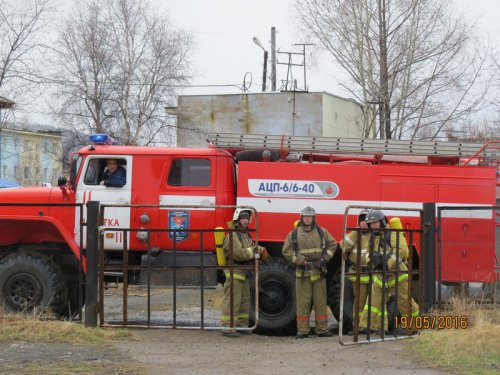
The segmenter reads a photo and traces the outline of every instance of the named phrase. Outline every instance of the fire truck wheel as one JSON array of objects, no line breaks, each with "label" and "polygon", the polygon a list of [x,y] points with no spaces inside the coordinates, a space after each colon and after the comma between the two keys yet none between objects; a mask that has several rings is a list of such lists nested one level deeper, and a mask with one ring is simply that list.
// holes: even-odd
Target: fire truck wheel
[{"label": "fire truck wheel", "polygon": [[[341,281],[341,273],[339,269],[330,279],[327,285],[328,289],[328,304],[336,320],[339,321],[340,317],[340,308],[341,286],[340,279]],[[344,335],[353,330],[353,311],[354,295],[351,282],[345,278],[344,291],[343,322],[343,327],[342,329]]]},{"label": "fire truck wheel", "polygon": [[[295,307],[295,285],[294,270],[292,266],[286,263],[281,259],[277,259],[267,264],[261,264],[259,271],[259,326],[263,332],[280,335],[285,334],[293,334],[292,330],[295,329],[296,310]],[[254,313],[255,309],[254,303],[255,299],[254,279],[250,279],[251,295],[251,320],[255,322],[255,317]]]},{"label": "fire truck wheel", "polygon": [[35,308],[48,308],[57,315],[61,315],[66,307],[67,298],[68,296],[67,287],[59,268],[49,259],[43,256],[25,253],[11,255],[3,259],[0,263],[0,305],[8,312],[12,312],[29,311]]}]

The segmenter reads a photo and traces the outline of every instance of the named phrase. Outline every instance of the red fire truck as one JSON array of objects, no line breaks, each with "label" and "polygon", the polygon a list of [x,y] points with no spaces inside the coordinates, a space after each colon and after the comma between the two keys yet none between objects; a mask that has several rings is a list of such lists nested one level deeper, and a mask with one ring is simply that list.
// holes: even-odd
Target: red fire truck
[{"label": "red fire truck", "polygon": [[[143,229],[142,232],[107,231],[104,241],[108,262],[121,262],[121,250],[126,236],[129,249],[129,265],[140,265],[149,246],[160,251],[154,262],[169,264],[174,243],[181,259],[186,259],[199,248],[199,238],[193,232],[152,232],[144,236],[144,230],[162,228],[172,229],[211,228],[222,226],[232,218],[232,209],[209,207],[239,205],[256,207],[258,215],[258,239],[271,253],[274,262],[260,266],[260,325],[266,328],[281,329],[294,322],[293,271],[281,258],[281,246],[303,206],[309,204],[315,208],[319,222],[339,240],[343,237],[344,212],[347,205],[393,207],[387,216],[399,216],[405,228],[419,228],[417,213],[397,210],[398,207],[421,208],[423,202],[434,202],[439,206],[494,206],[496,202],[497,157],[494,151],[474,145],[426,143],[422,142],[219,134],[210,137],[210,147],[202,149],[121,146],[113,144],[105,134],[92,136],[94,143],[74,154],[69,184],[63,178],[59,187],[35,187],[3,189],[0,193],[0,302],[7,310],[17,310],[33,305],[47,305],[58,308],[74,304],[78,284],[76,278],[80,253],[80,237],[84,239],[82,247],[86,246],[80,223],[86,214],[72,204],[93,201],[122,207],[106,207],[104,221],[106,227]],[[474,282],[491,283],[495,281],[495,211],[473,217],[465,211],[449,218],[451,240],[442,247],[442,280],[448,282]],[[119,188],[101,185],[107,159],[116,159],[126,174],[125,184]],[[216,264],[213,239],[210,235],[205,242],[212,264]],[[191,209],[165,208],[161,205],[201,205]],[[351,210],[347,226],[355,226],[357,211]],[[329,299],[333,311],[338,303],[338,297]],[[160,207],[138,207],[132,205],[156,205]],[[418,261],[418,247],[413,257]]]}]

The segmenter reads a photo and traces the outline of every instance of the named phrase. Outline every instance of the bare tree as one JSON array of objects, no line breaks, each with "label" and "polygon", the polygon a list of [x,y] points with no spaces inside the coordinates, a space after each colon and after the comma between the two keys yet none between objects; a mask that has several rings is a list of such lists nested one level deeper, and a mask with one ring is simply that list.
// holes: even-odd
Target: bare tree
[{"label": "bare tree", "polygon": [[158,143],[170,143],[175,139],[174,124],[164,110],[173,103],[176,87],[187,82],[189,65],[188,54],[192,44],[191,35],[180,29],[175,29],[167,17],[153,10],[145,0],[90,0],[87,4],[79,7],[66,21],[60,31],[60,47],[57,52],[58,60],[55,81],[60,87],[58,94],[62,102],[58,112],[69,127],[75,127],[87,132],[108,132],[125,144],[135,144],[146,145]]},{"label": "bare tree", "polygon": [[375,127],[374,106],[376,104],[380,122],[378,129],[381,138],[434,139],[455,123],[468,120],[471,115],[482,108],[489,81],[486,76],[485,52],[478,47],[482,44],[474,35],[474,26],[454,10],[450,0],[296,0],[296,8],[300,22],[305,32],[318,41],[349,76],[349,81],[343,83],[343,87],[361,102],[365,110],[366,135],[372,134]]},{"label": "bare tree", "polygon": [[[0,0],[0,95],[12,100],[20,106],[27,104],[33,99],[36,90],[33,90],[41,83],[40,73],[43,63],[40,57],[47,48],[44,42],[45,33],[43,33],[51,21],[51,16],[54,11],[51,0],[27,0],[22,2],[13,0]],[[5,108],[2,114],[2,123],[9,119],[9,114]]]}]

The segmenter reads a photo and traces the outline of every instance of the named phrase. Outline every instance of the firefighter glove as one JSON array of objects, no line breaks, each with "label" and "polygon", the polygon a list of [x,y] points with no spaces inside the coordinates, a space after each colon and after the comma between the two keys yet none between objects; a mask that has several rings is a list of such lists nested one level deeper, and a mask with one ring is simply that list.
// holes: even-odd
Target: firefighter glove
[{"label": "firefighter glove", "polygon": [[320,270],[326,269],[326,261],[324,259],[320,259],[320,260],[313,262],[313,265],[315,269]]},{"label": "firefighter glove", "polygon": [[373,270],[382,270],[384,262],[384,257],[382,253],[378,252],[374,252],[370,260]]},{"label": "firefighter glove", "polygon": [[265,263],[268,263],[270,260],[270,256],[266,248],[264,247],[260,246],[258,247],[261,260]]}]

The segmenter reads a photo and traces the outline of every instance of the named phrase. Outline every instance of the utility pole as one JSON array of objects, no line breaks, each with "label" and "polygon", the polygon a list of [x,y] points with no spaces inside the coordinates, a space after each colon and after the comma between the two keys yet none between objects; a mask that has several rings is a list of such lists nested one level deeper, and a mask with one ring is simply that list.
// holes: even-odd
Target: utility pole
[{"label": "utility pole", "polygon": [[[306,46],[309,46],[313,44],[301,43],[303,44],[294,44],[294,45],[303,47],[302,52],[286,52],[278,51],[279,54],[284,54],[288,55],[288,63],[283,63],[277,62],[277,64],[286,65],[288,66],[287,71],[287,76],[285,84],[285,91],[296,91],[297,89],[296,84],[294,84],[292,77],[293,77],[292,72],[292,66],[299,66],[303,67],[304,83],[304,87],[302,91],[308,91],[307,87],[306,74],[306,63],[305,50]],[[298,64],[292,62],[292,55],[298,55],[302,56],[302,63]],[[288,88],[288,84],[290,81],[290,90]]]},{"label": "utility pole", "polygon": [[276,38],[276,28],[272,26],[271,31],[271,91],[276,91]]},{"label": "utility pole", "polygon": [[297,46],[302,46],[303,52],[302,50],[303,60],[303,67],[304,85],[304,91],[308,91],[307,83],[306,78],[306,54],[305,52],[306,46],[311,46],[314,44],[308,43],[300,43],[296,44],[293,44]]}]

